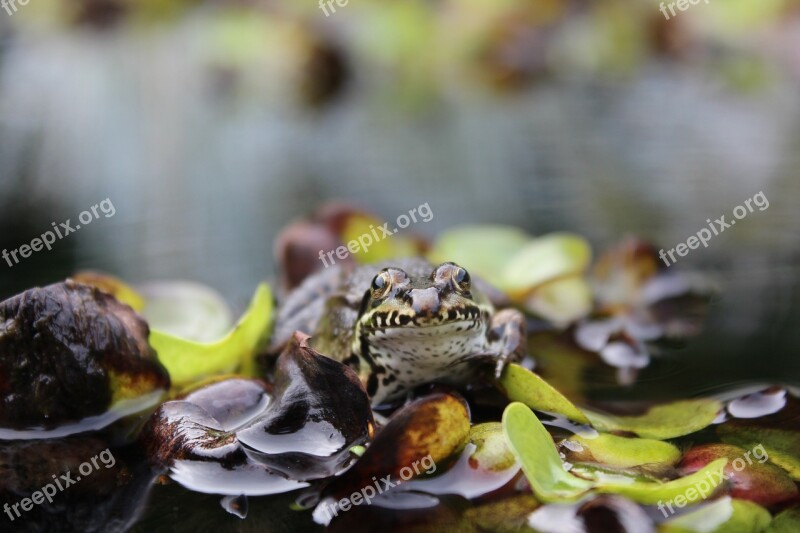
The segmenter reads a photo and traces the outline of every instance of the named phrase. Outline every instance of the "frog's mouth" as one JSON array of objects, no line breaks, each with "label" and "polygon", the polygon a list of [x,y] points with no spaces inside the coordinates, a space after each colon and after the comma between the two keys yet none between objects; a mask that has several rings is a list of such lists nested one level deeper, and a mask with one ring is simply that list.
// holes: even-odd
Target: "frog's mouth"
[{"label": "frog's mouth", "polygon": [[480,328],[481,323],[485,323],[489,319],[478,306],[462,309],[451,309],[444,312],[431,315],[427,314],[406,313],[399,311],[392,311],[385,313],[378,313],[372,316],[366,321],[362,321],[362,326],[369,330],[386,329],[400,329],[404,330],[421,329],[432,329],[437,328],[446,330],[455,327],[457,331],[467,331],[471,329]]}]

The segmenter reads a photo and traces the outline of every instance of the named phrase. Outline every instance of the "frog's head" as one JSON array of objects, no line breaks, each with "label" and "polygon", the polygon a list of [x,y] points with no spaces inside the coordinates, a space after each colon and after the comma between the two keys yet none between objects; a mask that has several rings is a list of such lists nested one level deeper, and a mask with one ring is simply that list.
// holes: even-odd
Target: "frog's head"
[{"label": "frog's head", "polygon": [[469,273],[463,268],[453,263],[444,263],[426,273],[410,273],[398,268],[385,268],[375,276],[363,299],[354,337],[353,351],[363,356],[374,369],[380,369],[383,374],[382,385],[390,384],[401,390],[402,385],[423,382],[428,375],[454,374],[461,364],[486,354],[486,336],[492,308],[473,288]]}]

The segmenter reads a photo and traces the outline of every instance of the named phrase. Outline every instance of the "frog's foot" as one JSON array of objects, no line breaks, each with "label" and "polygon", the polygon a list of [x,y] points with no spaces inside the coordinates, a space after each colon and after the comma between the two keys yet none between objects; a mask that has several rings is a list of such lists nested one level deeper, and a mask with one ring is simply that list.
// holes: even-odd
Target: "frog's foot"
[{"label": "frog's foot", "polygon": [[495,314],[492,320],[488,334],[489,341],[492,348],[492,352],[496,354],[497,360],[494,377],[499,378],[507,363],[519,361],[526,355],[527,351],[526,320],[522,313],[514,309],[505,309]]}]

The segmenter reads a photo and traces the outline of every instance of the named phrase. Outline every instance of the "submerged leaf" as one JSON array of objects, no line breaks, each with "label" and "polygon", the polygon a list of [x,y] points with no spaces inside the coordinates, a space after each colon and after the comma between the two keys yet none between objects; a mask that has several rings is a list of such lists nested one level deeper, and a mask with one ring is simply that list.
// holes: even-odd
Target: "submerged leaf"
[{"label": "submerged leaf", "polygon": [[153,330],[150,335],[150,344],[158,353],[159,360],[166,366],[175,385],[187,385],[204,377],[233,371],[238,368],[242,374],[252,373],[253,359],[262,342],[266,339],[271,324],[273,304],[271,293],[267,284],[260,284],[248,309],[234,329],[221,340],[211,343],[200,343],[180,338],[170,334]]}]

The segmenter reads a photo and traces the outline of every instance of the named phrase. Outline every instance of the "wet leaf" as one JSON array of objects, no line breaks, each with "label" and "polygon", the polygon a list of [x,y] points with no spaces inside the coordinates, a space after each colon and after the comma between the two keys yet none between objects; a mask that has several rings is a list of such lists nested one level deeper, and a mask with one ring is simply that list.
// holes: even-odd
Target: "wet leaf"
[{"label": "wet leaf", "polygon": [[660,526],[659,531],[663,533],[758,533],[764,530],[769,524],[772,516],[763,508],[749,501],[733,499],[727,496],[669,520]]},{"label": "wet leaf", "polygon": [[644,438],[663,440],[675,438],[696,432],[710,425],[715,419],[722,408],[721,402],[713,399],[696,399],[673,402],[652,407],[644,414],[637,416],[619,416],[583,410],[596,429],[606,432],[629,432]]},{"label": "wet leaf", "polygon": [[[470,431],[469,412],[466,404],[460,397],[445,393],[436,393],[418,399],[395,413],[386,426],[382,428],[364,454],[349,471],[333,480],[324,494],[338,499],[374,483],[373,477],[382,478],[389,476],[393,479],[399,478],[404,468],[410,469],[427,457],[436,465],[437,470],[444,467],[446,460],[454,456],[464,445]],[[414,476],[419,475],[412,470]]]},{"label": "wet leaf", "polygon": [[106,293],[111,295],[120,302],[130,306],[134,311],[141,312],[145,305],[144,298],[135,290],[120,279],[105,273],[90,271],[82,271],[73,275],[72,279],[79,283],[95,287]]},{"label": "wet leaf", "polygon": [[278,359],[275,372],[274,399],[259,416],[237,431],[237,437],[251,457],[289,476],[301,479],[325,477],[339,473],[352,459],[351,446],[365,444],[373,432],[373,421],[369,398],[356,373],[349,367],[313,351],[308,345],[308,336],[297,333]]},{"label": "wet leaf", "polygon": [[649,465],[653,466],[662,465],[673,465],[681,459],[681,452],[676,446],[662,441],[649,439],[621,437],[605,433],[601,433],[592,438],[579,435],[574,435],[562,443],[562,450],[566,453],[568,462],[595,462],[615,468],[628,468]]},{"label": "wet leaf", "polygon": [[760,445],[768,452],[770,462],[782,468],[796,481],[800,481],[800,428],[798,428],[798,420],[800,416],[800,402],[795,396],[786,396],[784,407],[778,411],[768,415],[755,418],[743,418],[731,419],[718,426],[717,432],[723,442],[735,445],[748,450]]},{"label": "wet leaf", "polygon": [[237,369],[244,374],[252,373],[253,359],[262,342],[266,340],[272,320],[273,301],[268,285],[262,283],[257,290],[248,309],[234,329],[221,340],[211,343],[199,343],[177,337],[164,332],[152,331],[150,337],[150,344],[158,353],[159,360],[166,366],[175,385],[187,385],[204,377],[233,371]]},{"label": "wet leaf", "polygon": [[480,468],[485,470],[498,471],[505,470],[514,467],[516,463],[516,459],[509,448],[502,429],[502,424],[498,422],[490,422],[473,426],[468,437],[468,441],[476,446],[476,450],[470,457],[470,464],[475,468]]},{"label": "wet leaf", "polygon": [[637,416],[621,416],[579,409],[556,390],[536,374],[512,363],[506,369],[497,383],[511,401],[519,401],[536,410],[564,416],[578,423],[589,423],[598,430],[606,432],[625,432],[649,439],[664,440],[689,434],[701,430],[712,423],[722,408],[722,403],[716,400],[708,399],[686,400],[652,407],[645,414]]},{"label": "wet leaf", "polygon": [[505,410],[503,417],[503,428],[511,449],[519,461],[536,497],[543,502],[550,502],[576,499],[594,487],[593,483],[573,476],[565,470],[551,436],[529,408],[520,403],[512,403]]},{"label": "wet leaf", "polygon": [[282,493],[305,487],[306,483],[295,481],[278,474],[247,456],[234,433],[225,431],[223,425],[201,407],[187,401],[173,401],[164,403],[149,420],[140,437],[151,462],[168,469],[171,478],[185,487],[197,492],[237,496],[242,495],[262,495]]},{"label": "wet leaf", "polygon": [[506,366],[498,382],[498,386],[511,401],[521,402],[533,409],[549,413],[562,415],[573,421],[583,424],[589,424],[589,419],[563,395],[536,374],[516,364]]},{"label": "wet leaf", "polygon": [[482,225],[478,226],[464,226],[452,229],[441,234],[428,254],[429,259],[434,263],[440,263],[448,261],[454,262],[464,267],[477,276],[498,287],[502,286],[503,280],[502,273],[509,260],[525,246],[531,240],[531,236],[516,227],[496,225]]},{"label": "wet leaf", "polygon": [[504,487],[517,477],[520,467],[515,457],[509,448],[500,423],[492,423],[475,425],[470,432],[466,445],[457,461],[443,473],[431,478],[416,479],[403,484],[401,490],[440,495],[449,494],[457,494],[469,499],[474,499]]},{"label": "wet leaf", "polygon": [[766,529],[764,533],[795,533],[800,530],[800,508],[796,507],[779,513],[772,521]]},{"label": "wet leaf", "polygon": [[520,403],[512,403],[506,409],[503,416],[503,427],[513,452],[521,464],[535,494],[542,502],[573,501],[593,489],[601,493],[619,494],[637,502],[645,504],[654,504],[660,501],[667,501],[684,494],[701,480],[705,480],[713,486],[717,485],[721,479],[721,471],[728,460],[720,459],[711,463],[701,470],[691,475],[664,483],[638,481],[625,476],[606,476],[592,481],[579,478],[567,472],[562,463],[557,450],[549,434],[530,409]]},{"label": "wet leaf", "polygon": [[578,531],[585,532],[621,532],[654,533],[654,528],[652,522],[643,508],[627,499],[618,496],[608,495],[593,495],[579,502],[566,504],[551,504],[541,507],[529,516],[528,525],[542,532]]},{"label": "wet leaf", "polygon": [[737,499],[748,500],[763,506],[768,507],[798,499],[798,489],[794,482],[778,467],[768,463],[769,456],[763,446],[759,445],[749,450],[726,444],[706,444],[691,448],[684,455],[681,462],[681,472],[690,473],[721,457],[727,458],[729,462],[725,469],[725,474],[730,486],[730,495]]},{"label": "wet leaf", "polygon": [[[42,288],[34,288],[0,303],[0,369],[2,396],[0,403],[0,424],[12,431],[5,438],[38,438],[63,436],[74,432],[99,429],[122,417],[154,406],[169,387],[169,378],[147,342],[148,326],[131,308],[98,289],[68,280]],[[29,430],[23,434],[13,430]]]},{"label": "wet leaf", "polygon": [[502,533],[509,532],[535,532],[528,525],[528,516],[541,505],[533,494],[524,494],[498,501],[494,501],[468,509],[464,515],[470,522],[475,524],[483,531]]}]

